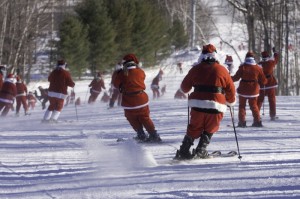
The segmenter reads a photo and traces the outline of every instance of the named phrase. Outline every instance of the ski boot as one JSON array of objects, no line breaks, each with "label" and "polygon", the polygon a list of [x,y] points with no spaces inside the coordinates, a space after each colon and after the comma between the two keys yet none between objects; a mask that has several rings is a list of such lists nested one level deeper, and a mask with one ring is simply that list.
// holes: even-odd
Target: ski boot
[{"label": "ski boot", "polygon": [[135,140],[143,142],[147,139],[147,137],[143,129],[139,130],[137,130],[137,136],[133,138],[135,139]]},{"label": "ski boot", "polygon": [[209,133],[205,131],[204,131],[201,135],[198,145],[196,148],[194,154],[195,152],[195,157],[202,159],[206,159],[209,158],[209,154],[207,150],[206,151],[206,147],[209,145],[212,135],[214,134],[210,133]]},{"label": "ski boot", "polygon": [[257,122],[253,122],[252,127],[263,127],[262,122],[263,121],[255,121]]},{"label": "ski boot", "polygon": [[158,135],[156,131],[152,132],[154,133],[149,133],[149,137],[144,141],[149,142],[161,142],[162,141],[159,135],[159,133]]},{"label": "ski boot", "polygon": [[191,137],[187,135],[186,134],[182,142],[182,145],[181,145],[179,150],[177,150],[176,155],[174,158],[174,159],[181,160],[188,160],[193,158],[194,156],[190,151],[190,147],[193,145],[194,139]]},{"label": "ski boot", "polygon": [[237,128],[238,127],[245,128],[246,126],[246,121],[239,121],[238,124]]}]

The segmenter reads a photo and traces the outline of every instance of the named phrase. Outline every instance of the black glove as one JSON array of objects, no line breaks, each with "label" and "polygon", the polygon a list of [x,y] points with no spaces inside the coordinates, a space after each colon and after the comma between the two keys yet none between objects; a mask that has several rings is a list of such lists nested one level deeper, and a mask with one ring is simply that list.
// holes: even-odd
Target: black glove
[{"label": "black glove", "polygon": [[276,51],[275,47],[272,48],[273,53],[277,52]]}]

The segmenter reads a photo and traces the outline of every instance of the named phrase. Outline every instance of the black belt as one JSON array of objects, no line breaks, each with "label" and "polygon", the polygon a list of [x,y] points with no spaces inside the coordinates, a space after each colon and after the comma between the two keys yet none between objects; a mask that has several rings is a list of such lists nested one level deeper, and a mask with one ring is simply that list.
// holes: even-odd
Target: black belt
[{"label": "black belt", "polygon": [[127,95],[136,95],[144,92],[144,90],[139,90],[141,91],[129,92],[124,92],[123,90],[122,94]]},{"label": "black belt", "polygon": [[273,75],[267,75],[264,77],[269,78]]},{"label": "black belt", "polygon": [[240,81],[245,82],[257,82],[257,80],[247,80],[243,79]]},{"label": "black belt", "polygon": [[194,111],[208,113],[212,114],[216,114],[223,113],[221,112],[216,109],[208,109],[202,108],[192,107],[192,108]]},{"label": "black belt", "polygon": [[200,85],[196,85],[198,86],[194,86],[194,92],[202,92],[217,93],[224,93],[223,89],[222,87],[214,86]]}]

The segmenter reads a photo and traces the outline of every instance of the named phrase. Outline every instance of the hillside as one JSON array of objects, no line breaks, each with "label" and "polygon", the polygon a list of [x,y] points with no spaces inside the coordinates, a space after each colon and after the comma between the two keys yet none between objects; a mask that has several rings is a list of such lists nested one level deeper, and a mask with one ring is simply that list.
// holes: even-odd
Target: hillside
[{"label": "hillside", "polygon": [[[83,103],[79,106],[69,105],[63,108],[59,124],[41,124],[43,112],[39,103],[30,116],[15,117],[12,111],[7,118],[1,118],[0,143],[1,156],[0,161],[0,198],[44,199],[51,198],[71,199],[110,198],[225,198],[300,198],[300,155],[299,120],[300,102],[299,97],[285,96],[277,97],[279,121],[269,121],[267,105],[263,117],[264,128],[236,128],[242,157],[241,161],[237,157],[200,160],[190,162],[174,163],[172,159],[184,136],[187,123],[187,100],[173,100],[174,95],[180,84],[182,79],[198,56],[199,52],[175,54],[162,65],[146,69],[146,91],[150,98],[151,116],[163,141],[161,144],[137,144],[130,139],[135,135],[124,116],[122,107],[107,109],[107,104],[98,101],[93,106],[86,103],[89,80],[76,82],[75,93],[81,97]],[[213,138],[208,151],[220,150],[224,153],[233,150],[237,150],[230,114],[226,112],[220,130]],[[150,85],[152,79],[157,73],[160,67],[164,70],[163,80],[160,85],[167,84],[167,93],[158,100],[152,100]],[[176,69],[175,64],[182,60],[184,73],[180,74]],[[39,85],[47,86],[47,81],[29,85],[31,91]],[[252,124],[251,110],[247,110],[247,118],[248,124]],[[129,140],[121,143],[115,141],[119,138],[124,138]],[[110,81],[110,76],[105,76],[106,86]],[[234,112],[234,119],[237,120],[237,105]]]}]

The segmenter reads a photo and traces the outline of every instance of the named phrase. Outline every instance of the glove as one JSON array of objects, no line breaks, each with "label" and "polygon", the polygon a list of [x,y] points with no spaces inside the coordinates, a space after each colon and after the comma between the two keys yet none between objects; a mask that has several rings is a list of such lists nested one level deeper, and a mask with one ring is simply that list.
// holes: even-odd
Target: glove
[{"label": "glove", "polygon": [[276,51],[275,47],[272,48],[273,53],[277,52]]}]

